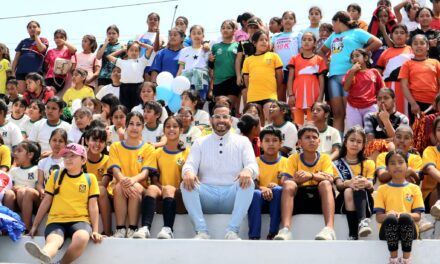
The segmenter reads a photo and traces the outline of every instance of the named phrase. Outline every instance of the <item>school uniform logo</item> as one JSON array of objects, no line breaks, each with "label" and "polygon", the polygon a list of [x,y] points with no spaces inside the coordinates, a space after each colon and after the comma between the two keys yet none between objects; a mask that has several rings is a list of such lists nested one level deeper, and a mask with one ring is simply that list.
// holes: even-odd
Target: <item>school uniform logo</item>
[{"label": "school uniform logo", "polygon": [[405,200],[408,202],[412,202],[413,200],[413,195],[411,194],[406,194],[405,196]]},{"label": "school uniform logo", "polygon": [[81,193],[85,193],[86,191],[86,185],[84,184],[80,184],[79,187],[79,192]]},{"label": "school uniform logo", "polygon": [[8,134],[7,131],[3,131],[2,134],[3,137],[7,137]]},{"label": "school uniform logo", "polygon": [[143,163],[144,158],[142,158],[144,157],[139,155],[137,158],[137,162],[139,163]]},{"label": "school uniform logo", "polygon": [[220,48],[219,48],[216,53],[216,55],[221,55],[223,52],[224,51]]},{"label": "school uniform logo", "polygon": [[35,176],[33,172],[29,172],[31,173],[28,173],[28,180],[34,180],[35,178]]},{"label": "school uniform logo", "polygon": [[186,137],[186,143],[191,143],[192,141],[192,137]]},{"label": "school uniform logo", "polygon": [[331,141],[331,136],[326,136],[326,141]]},{"label": "school uniform logo", "polygon": [[180,158],[179,159],[178,158],[176,162],[178,166],[182,167],[184,165],[185,161],[184,159]]},{"label": "school uniform logo", "polygon": [[156,142],[160,142],[161,138],[161,136],[156,136]]}]

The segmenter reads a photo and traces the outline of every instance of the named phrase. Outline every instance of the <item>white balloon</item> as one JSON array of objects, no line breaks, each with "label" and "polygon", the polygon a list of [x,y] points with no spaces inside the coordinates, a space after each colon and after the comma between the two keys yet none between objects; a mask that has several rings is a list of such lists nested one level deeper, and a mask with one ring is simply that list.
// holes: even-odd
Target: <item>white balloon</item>
[{"label": "white balloon", "polygon": [[159,73],[156,79],[156,82],[158,86],[163,86],[168,88],[171,89],[171,84],[174,78],[172,74],[168,72],[163,72]]},{"label": "white balloon", "polygon": [[187,77],[182,76],[178,76],[172,81],[171,86],[173,92],[179,95],[180,95],[185,91],[190,89],[190,82]]}]

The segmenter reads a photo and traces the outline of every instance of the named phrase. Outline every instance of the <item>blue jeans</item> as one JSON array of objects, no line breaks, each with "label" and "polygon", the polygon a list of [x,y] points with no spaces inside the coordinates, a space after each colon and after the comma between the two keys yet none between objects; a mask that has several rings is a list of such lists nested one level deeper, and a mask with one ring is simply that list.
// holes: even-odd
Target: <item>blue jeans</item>
[{"label": "blue jeans", "polygon": [[262,194],[261,190],[254,190],[253,200],[250,207],[248,211],[249,234],[249,238],[261,238],[261,217],[263,208],[267,206],[269,207],[270,221],[269,234],[277,234],[279,229],[281,209],[280,206],[282,190],[282,186],[277,186],[272,189],[273,197],[271,201],[264,200]]},{"label": "blue jeans", "polygon": [[248,188],[244,189],[240,188],[238,181],[232,185],[224,186],[218,186],[203,184],[199,184],[196,188],[191,191],[186,190],[181,183],[181,190],[184,203],[190,217],[194,225],[196,232],[208,232],[208,227],[202,213],[213,214],[232,214],[230,221],[227,228],[227,231],[239,232],[240,225],[244,218],[251,203],[254,189],[255,187],[253,183]]},{"label": "blue jeans", "polygon": [[208,93],[209,89],[208,90],[209,86],[204,84],[202,90],[196,90],[194,86],[195,85],[191,85],[191,88],[189,89],[195,90],[197,91],[201,99],[203,99],[205,101],[207,98]]}]

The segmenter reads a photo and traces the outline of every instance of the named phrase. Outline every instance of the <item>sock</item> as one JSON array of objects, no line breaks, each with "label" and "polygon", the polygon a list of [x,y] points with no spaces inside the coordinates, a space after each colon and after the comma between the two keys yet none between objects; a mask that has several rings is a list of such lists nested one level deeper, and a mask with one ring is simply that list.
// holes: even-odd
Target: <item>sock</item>
[{"label": "sock", "polygon": [[170,227],[173,231],[174,220],[175,222],[176,208],[176,201],[174,198],[168,197],[163,200],[163,216],[164,226],[166,227]]},{"label": "sock", "polygon": [[156,208],[156,199],[152,197],[148,196],[145,196],[142,201],[142,226],[147,226],[150,230],[152,223],[153,219]]},{"label": "sock", "polygon": [[366,218],[367,202],[367,198],[366,191],[364,190],[360,190],[358,191],[354,191],[353,193],[353,197],[357,215],[358,220],[361,220]]},{"label": "sock", "polygon": [[129,227],[128,228],[132,230],[137,230],[138,228],[138,226],[134,225],[129,225]]},{"label": "sock", "polygon": [[358,238],[358,224],[359,224],[356,211],[347,211],[346,214],[349,230],[349,236]]},{"label": "sock", "polygon": [[116,229],[125,229],[126,227],[122,225],[123,226],[116,226]]}]

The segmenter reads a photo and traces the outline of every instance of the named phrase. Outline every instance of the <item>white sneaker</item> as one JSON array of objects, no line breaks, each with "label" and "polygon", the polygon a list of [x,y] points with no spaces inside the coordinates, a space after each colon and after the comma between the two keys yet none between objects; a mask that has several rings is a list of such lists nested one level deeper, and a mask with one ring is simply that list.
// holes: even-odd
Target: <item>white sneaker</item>
[{"label": "white sneaker", "polygon": [[126,238],[127,233],[127,229],[123,228],[119,229],[116,229],[115,233],[113,235],[114,238]]},{"label": "white sneaker", "polygon": [[274,238],[274,240],[291,240],[292,236],[291,232],[287,227],[283,227],[285,228],[280,229],[278,233]]},{"label": "white sneaker", "polygon": [[400,262],[398,263],[405,264],[411,264],[412,262],[411,263],[411,258],[406,259],[404,258],[400,258],[399,260]]},{"label": "white sneaker", "polygon": [[210,237],[208,233],[203,231],[199,231],[201,232],[196,232],[196,236],[195,234],[194,239],[204,240],[209,239],[210,239]]},{"label": "white sneaker", "polygon": [[431,207],[430,212],[431,215],[436,218],[440,218],[440,200],[437,200],[435,204]]},{"label": "white sneaker", "polygon": [[419,229],[420,233],[423,233],[430,230],[434,228],[434,224],[428,220],[424,214],[423,214],[420,221],[419,220],[418,226],[419,224]]},{"label": "white sneaker", "polygon": [[[146,239],[150,237],[150,232],[148,227],[146,226],[142,226],[144,227],[139,228],[135,231],[131,230],[133,233],[131,236],[131,238],[138,239]],[[127,233],[127,237],[129,238],[129,236]]]},{"label": "white sneaker", "polygon": [[160,239],[170,239],[174,238],[173,233],[170,227],[163,227],[159,233],[158,232],[157,238]]},{"label": "white sneaker", "polygon": [[25,243],[25,248],[28,253],[33,257],[37,259],[43,263],[47,264],[51,262],[51,257],[34,242],[30,241],[29,241]]},{"label": "white sneaker", "polygon": [[315,237],[315,240],[336,240],[336,236],[334,231],[333,229],[328,227],[324,227]]},{"label": "white sneaker", "polygon": [[400,264],[400,262],[398,258],[397,257],[395,258],[391,258],[390,256],[389,261],[388,263],[391,264]]},{"label": "white sneaker", "polygon": [[359,224],[358,235],[360,237],[365,237],[369,236],[372,232],[372,230],[370,226],[369,227],[370,221],[370,219],[366,218],[362,220],[361,220]]},{"label": "white sneaker", "polygon": [[239,236],[236,232],[232,231],[228,231],[225,236],[225,239],[228,240],[241,240]]}]

